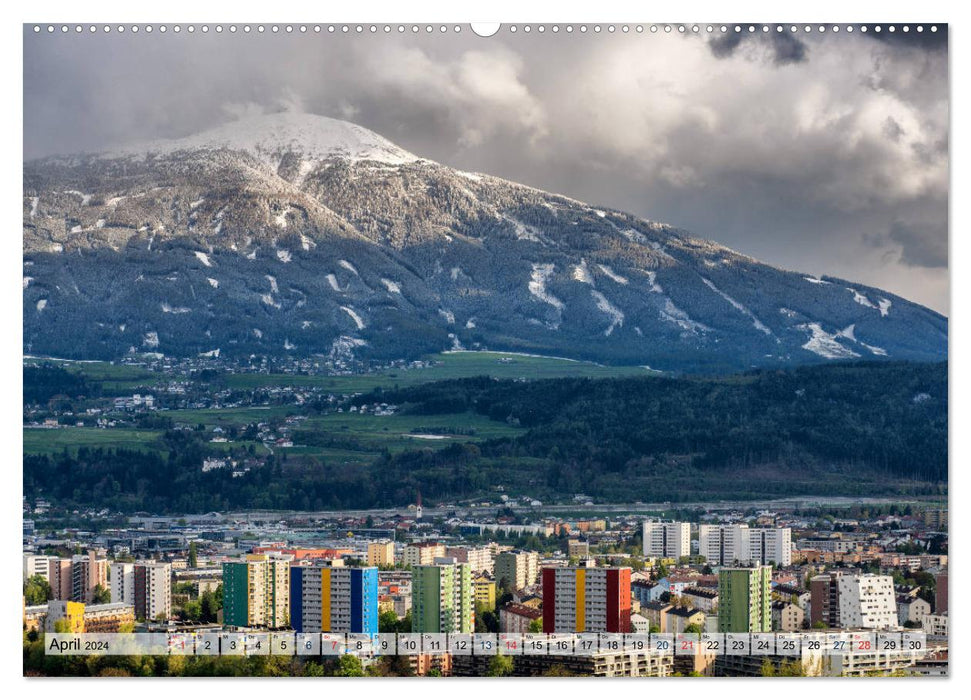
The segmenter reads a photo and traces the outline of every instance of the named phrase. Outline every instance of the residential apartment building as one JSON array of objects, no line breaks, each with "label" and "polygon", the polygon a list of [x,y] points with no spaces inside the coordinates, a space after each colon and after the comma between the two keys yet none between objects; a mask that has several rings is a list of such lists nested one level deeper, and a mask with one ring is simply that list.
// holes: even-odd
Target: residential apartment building
[{"label": "residential apartment building", "polygon": [[934,612],[939,615],[947,614],[948,610],[948,570],[944,569],[943,571],[935,575],[935,599]]},{"label": "residential apartment building", "polygon": [[171,590],[172,568],[170,563],[149,561],[141,562],[116,562],[111,564],[110,589],[112,603],[127,603],[133,605],[136,619],[149,620],[168,620],[171,616]]},{"label": "residential apartment building", "polygon": [[744,524],[722,525],[712,525],[704,524],[699,526],[699,554],[705,557],[706,562],[712,566],[753,565],[773,563],[777,566],[790,566],[792,554],[791,532],[790,528],[750,528]]},{"label": "residential apartment building", "polygon": [[290,560],[273,558],[265,554],[250,554],[245,561],[228,562],[223,565],[223,622],[228,627],[263,627],[275,629],[289,626],[289,576]]},{"label": "residential apartment building", "polygon": [[719,599],[718,632],[771,632],[771,576],[772,568],[768,566],[756,566],[748,568],[723,568],[719,570]]},{"label": "residential apartment building", "polygon": [[497,593],[497,587],[494,578],[487,573],[480,573],[473,576],[473,584],[475,595],[475,602],[477,609],[483,609],[494,610],[496,605]]},{"label": "residential apartment building", "polygon": [[344,567],[340,560],[332,561],[316,561],[308,565],[290,567],[290,625],[298,632],[316,633],[321,632],[378,633],[378,569],[374,567]]},{"label": "residential apartment building", "polygon": [[705,613],[706,615],[714,613],[718,607],[718,589],[699,587],[686,587],[681,594],[682,597],[690,601],[691,605]]},{"label": "residential apartment building", "polygon": [[630,632],[631,602],[631,569],[626,567],[595,568],[589,567],[552,567],[542,569],[543,611],[543,631],[547,633],[598,632]]},{"label": "residential apartment building", "polygon": [[704,630],[706,617],[703,611],[690,607],[676,607],[672,606],[663,613],[665,618],[665,628],[667,632],[674,633],[683,633],[690,625],[694,625],[700,630]]},{"label": "residential apartment building", "polygon": [[405,547],[403,555],[403,563],[408,566],[412,567],[433,565],[436,559],[443,558],[446,556],[446,549],[444,544],[438,543],[412,543]]},{"label": "residential apartment building", "polygon": [[71,595],[70,600],[88,603],[94,602],[96,588],[100,587],[104,589],[108,589],[107,566],[107,560],[99,555],[96,551],[90,550],[86,555],[76,555],[71,558]]},{"label": "residential apartment building", "polygon": [[23,578],[25,581],[31,577],[39,575],[44,579],[49,581],[50,571],[50,561],[55,558],[53,557],[28,553],[23,553]]},{"label": "residential apartment building", "polygon": [[[48,559],[47,579],[51,586],[53,599],[89,603],[93,601],[96,588],[100,585],[104,589],[108,589],[107,560],[100,556],[98,552],[91,550],[87,554],[64,558],[52,557]],[[39,566],[41,562],[37,561],[34,566]]]},{"label": "residential apartment building", "polygon": [[645,557],[666,558],[671,558],[677,561],[691,554],[690,545],[690,524],[685,522],[668,522],[646,521],[643,524],[643,553]]},{"label": "residential apartment building", "polygon": [[537,552],[531,552],[515,550],[499,552],[495,559],[494,575],[499,589],[519,590],[536,583],[539,570],[539,556]]},{"label": "residential apartment building", "polygon": [[924,617],[922,621],[922,630],[930,637],[948,637],[949,627],[949,618],[948,614],[931,614]]},{"label": "residential apartment building", "polygon": [[394,543],[390,541],[380,541],[378,542],[369,542],[367,552],[367,565],[373,567],[393,567],[395,563]]},{"label": "residential apartment building", "polygon": [[793,632],[802,630],[805,617],[805,613],[802,607],[797,604],[790,601],[782,600],[772,601],[771,608],[772,631]]},{"label": "residential apartment building", "polygon": [[133,605],[126,603],[108,603],[95,605],[86,605],[83,612],[84,628],[84,633],[118,633],[124,630],[132,630],[135,620],[135,610]]},{"label": "residential apartment building", "polygon": [[61,558],[51,558],[49,561],[49,571],[48,580],[51,586],[51,595],[53,600],[58,600],[65,601],[70,600],[73,592],[72,581],[72,563],[71,559]]},{"label": "residential apartment building", "polygon": [[78,602],[59,600],[53,600],[48,602],[44,616],[44,629],[48,632],[62,631],[76,633],[118,633],[124,630],[131,631],[135,621],[134,607],[126,603],[115,603],[88,605]]},{"label": "residential apartment building", "polygon": [[457,562],[450,558],[439,558],[434,564],[418,566],[412,568],[412,632],[434,633],[473,633],[475,625],[475,591],[472,581],[472,571],[469,564]]},{"label": "residential apartment building", "polygon": [[898,595],[896,598],[898,615],[898,625],[902,627],[909,623],[913,626],[920,626],[924,617],[931,614],[931,606],[927,601],[917,596]]},{"label": "residential apartment building", "polygon": [[538,621],[542,623],[543,612],[537,608],[511,602],[501,608],[499,614],[500,632],[519,633],[529,633],[534,622]]},{"label": "residential apartment building", "polygon": [[572,540],[568,540],[568,556],[572,559],[586,559],[589,555],[589,545],[588,541],[571,539]]},{"label": "residential apartment building", "polygon": [[487,547],[447,547],[446,552],[444,556],[455,559],[458,563],[468,563],[473,573],[479,573],[486,572],[490,574],[494,573],[494,560],[492,548]]},{"label": "residential apartment building", "polygon": [[892,577],[868,574],[854,574],[839,576],[837,584],[839,595],[840,622],[841,626],[851,628],[888,629],[898,627],[898,617],[894,587]]},{"label": "residential apartment building", "polygon": [[831,628],[841,628],[840,619],[839,592],[838,579],[847,572],[833,571],[812,577],[810,581],[810,626],[821,624]]}]

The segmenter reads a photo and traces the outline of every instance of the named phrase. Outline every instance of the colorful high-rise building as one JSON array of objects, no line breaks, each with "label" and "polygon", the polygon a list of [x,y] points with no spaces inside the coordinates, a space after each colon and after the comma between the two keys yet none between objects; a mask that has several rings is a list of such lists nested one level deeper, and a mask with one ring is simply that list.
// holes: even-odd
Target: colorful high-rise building
[{"label": "colorful high-rise building", "polygon": [[378,630],[378,569],[374,567],[346,567],[339,561],[316,561],[308,565],[290,567],[290,623],[294,630],[307,633],[328,632],[343,632],[376,634]]},{"label": "colorful high-rise building", "polygon": [[552,567],[542,569],[543,611],[543,632],[548,633],[570,633],[589,632],[622,633],[631,632],[631,569],[627,567],[596,568],[579,566],[575,567]]},{"label": "colorful high-rise building", "polygon": [[487,573],[480,573],[473,576],[473,585],[475,593],[475,602],[477,608],[482,609],[494,610],[496,606],[496,583],[493,577]]},{"label": "colorful high-rise building", "polygon": [[751,633],[772,631],[771,618],[771,566],[757,566],[749,568],[723,568],[719,570],[719,597],[718,632],[730,632]]},{"label": "colorful high-rise building", "polygon": [[234,627],[264,627],[274,629],[289,627],[290,602],[289,598],[290,588],[289,580],[290,564],[289,560],[272,558],[264,554],[250,554],[245,561],[224,563],[223,568],[223,605],[224,625]]},{"label": "colorful high-rise building", "polygon": [[473,585],[470,564],[457,562],[450,558],[438,558],[434,565],[412,567],[412,632],[433,633],[473,633],[475,626],[475,589]]}]

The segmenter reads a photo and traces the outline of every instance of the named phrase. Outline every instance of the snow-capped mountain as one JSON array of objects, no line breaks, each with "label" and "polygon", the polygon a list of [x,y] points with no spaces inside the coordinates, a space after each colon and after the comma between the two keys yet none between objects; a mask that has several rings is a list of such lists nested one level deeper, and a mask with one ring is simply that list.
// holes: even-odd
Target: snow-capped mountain
[{"label": "snow-capped mountain", "polygon": [[361,126],[313,115],[279,114],[247,119],[183,139],[146,143],[101,154],[49,158],[24,164],[24,350],[68,357],[111,358],[144,351],[187,356],[202,354],[292,356],[319,354],[398,358],[451,348],[517,350],[674,370],[725,370],[851,358],[930,360],[947,358],[947,319],[887,292],[837,279],[781,270],[669,226],[486,175],[462,172],[413,155]]}]

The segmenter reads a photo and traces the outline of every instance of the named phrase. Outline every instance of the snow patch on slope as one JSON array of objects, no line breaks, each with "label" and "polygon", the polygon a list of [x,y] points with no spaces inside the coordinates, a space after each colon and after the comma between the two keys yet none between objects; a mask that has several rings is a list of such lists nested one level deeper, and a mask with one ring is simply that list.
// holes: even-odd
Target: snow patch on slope
[{"label": "snow patch on slope", "polygon": [[810,333],[810,339],[801,347],[826,359],[843,359],[859,357],[859,354],[842,345],[838,341],[839,333],[831,334],[824,331],[819,323],[814,322],[806,324],[801,324],[795,327]]},{"label": "snow patch on slope", "polygon": [[624,318],[624,313],[608,301],[603,294],[596,290],[591,290],[591,294],[595,301],[598,309],[610,318],[610,324],[603,334],[606,336],[610,336],[616,326],[623,326]]},{"label": "snow patch on slope", "polygon": [[856,290],[851,288],[847,288],[854,296],[854,301],[862,306],[869,308],[877,308],[866,296]]},{"label": "snow patch on slope", "polygon": [[212,264],[207,254],[203,252],[199,251],[194,252],[196,258],[206,267],[212,267]]},{"label": "snow patch on slope", "polygon": [[750,310],[714,285],[710,280],[702,277],[702,281],[713,291],[720,296],[734,308],[747,317],[752,321],[755,328],[767,335],[773,335],[772,331],[759,320]]},{"label": "snow patch on slope", "polygon": [[163,313],[176,314],[181,314],[190,313],[191,309],[187,307],[173,307],[167,303],[163,302],[161,305],[161,309]]},{"label": "snow patch on slope", "polygon": [[628,285],[629,282],[627,278],[613,271],[610,266],[599,264],[598,267],[605,275],[615,282],[622,285]]},{"label": "snow patch on slope", "polygon": [[346,260],[339,260],[339,265],[349,271],[355,275],[359,274],[357,270],[354,265]]},{"label": "snow patch on slope", "polygon": [[705,332],[711,330],[709,327],[690,318],[687,313],[675,305],[670,298],[666,297],[664,306],[660,311],[660,315],[663,320],[676,324],[684,330],[692,333]]},{"label": "snow patch on slope", "polygon": [[339,286],[338,282],[335,275],[332,273],[326,274],[326,279],[331,288],[335,291],[340,292],[342,291]]},{"label": "snow patch on slope", "polygon": [[881,298],[878,303],[879,303],[879,310],[882,317],[885,317],[889,315],[889,311],[892,305],[891,301],[885,298]]},{"label": "snow patch on slope", "polygon": [[572,278],[576,281],[586,284],[593,285],[594,281],[586,262],[585,259],[581,259],[580,264],[574,266],[572,272]]},{"label": "snow patch on slope", "polygon": [[554,264],[550,263],[542,264],[534,263],[532,266],[531,280],[528,284],[528,288],[531,295],[561,311],[565,308],[565,304],[559,299],[546,291],[546,284],[548,280],[552,275],[554,271]]},{"label": "snow patch on slope", "polygon": [[356,311],[349,307],[345,306],[341,306],[340,309],[349,315],[352,319],[356,325],[358,330],[361,330],[365,328],[365,325],[363,321]]},{"label": "snow patch on slope", "polygon": [[219,281],[217,279],[211,278],[207,278],[207,280],[211,287],[215,289],[218,289],[219,285]]},{"label": "snow patch on slope", "polygon": [[399,284],[391,280],[382,277],[381,281],[389,293],[396,294],[401,294],[401,289]]}]

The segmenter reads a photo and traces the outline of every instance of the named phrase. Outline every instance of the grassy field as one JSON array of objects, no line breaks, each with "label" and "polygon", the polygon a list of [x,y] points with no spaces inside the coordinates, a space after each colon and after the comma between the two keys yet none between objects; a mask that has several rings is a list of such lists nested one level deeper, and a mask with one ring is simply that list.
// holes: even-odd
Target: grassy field
[{"label": "grassy field", "polygon": [[112,449],[136,449],[150,452],[159,448],[158,440],[161,431],[125,429],[107,429],[80,427],[66,427],[57,429],[23,428],[23,454],[49,454],[62,452],[66,448],[73,454],[81,447],[98,447]]},{"label": "grassy field", "polygon": [[658,373],[639,367],[615,367],[551,357],[540,357],[483,351],[471,352],[440,353],[424,359],[434,362],[434,366],[415,369],[397,369],[352,376],[313,376],[245,374],[225,375],[224,380],[229,387],[246,389],[269,386],[291,386],[320,387],[340,394],[363,393],[379,388],[404,387],[435,381],[485,375],[504,379],[539,379],[559,377],[579,377],[602,378],[628,376],[650,376]]},{"label": "grassy field", "polygon": [[[453,442],[475,441],[520,435],[524,430],[471,413],[427,416],[405,415],[380,416],[345,413],[313,417],[294,426],[295,431],[310,431],[323,445],[297,445],[291,448],[273,448],[275,452],[296,456],[315,456],[326,461],[353,465],[370,463],[385,450],[394,452],[425,447],[438,448]],[[640,367],[611,367],[565,359],[490,352],[457,352],[428,356],[435,366],[416,369],[398,369],[353,376],[314,376],[246,374],[222,374],[217,382],[235,389],[251,389],[273,386],[318,387],[337,394],[365,393],[379,388],[405,387],[435,381],[483,375],[508,379],[537,379],[559,377],[592,377],[647,376],[655,373]],[[157,440],[161,433],[153,430],[74,428],[52,430],[24,429],[24,453],[57,453],[66,448],[74,453],[81,446],[151,450],[163,450]],[[224,427],[245,425],[304,413],[298,405],[201,410],[174,410],[161,413],[177,423]],[[90,380],[102,382],[105,394],[124,393],[136,387],[181,378],[166,376],[140,368],[103,362],[76,362],[57,360],[51,362],[85,374]],[[255,443],[241,442],[209,444],[215,452]],[[266,454],[266,448],[255,442],[256,454]]]},{"label": "grassy field", "polygon": [[[367,392],[379,387],[405,387],[427,382],[483,375],[509,379],[539,379],[559,377],[582,377],[599,378],[658,375],[655,371],[633,366],[608,366],[568,359],[486,351],[437,353],[424,358],[436,364],[427,368],[385,370],[373,373],[349,376],[270,374],[222,374],[218,380],[229,388],[248,389],[272,386],[318,387],[342,394]],[[77,362],[66,360],[43,360],[67,369],[83,373],[91,379],[102,383],[106,392],[123,391],[162,381],[185,379],[180,376],[165,376],[142,368],[104,362]]]},{"label": "grassy field", "polygon": [[160,414],[170,418],[177,423],[184,423],[194,426],[200,423],[212,427],[218,426],[223,427],[230,425],[244,426],[248,424],[275,418],[282,418],[290,414],[297,415],[302,414],[299,406],[257,406],[254,407],[226,408],[222,409],[176,410],[165,411]]}]

